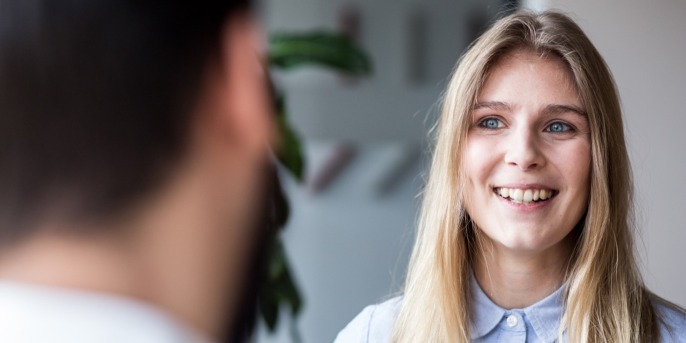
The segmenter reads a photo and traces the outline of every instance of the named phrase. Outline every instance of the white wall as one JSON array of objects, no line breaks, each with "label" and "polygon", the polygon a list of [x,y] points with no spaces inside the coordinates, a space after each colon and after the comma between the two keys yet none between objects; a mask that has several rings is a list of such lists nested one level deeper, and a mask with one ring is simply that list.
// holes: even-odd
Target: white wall
[{"label": "white wall", "polygon": [[686,305],[686,184],[686,102],[686,0],[657,0],[653,1],[635,0],[534,0],[538,8],[556,8],[566,11],[575,18],[605,58],[615,77],[623,104],[627,137],[637,189],[636,198],[641,239],[637,242],[639,251],[643,256],[644,273],[648,286],[656,293],[682,306]]}]

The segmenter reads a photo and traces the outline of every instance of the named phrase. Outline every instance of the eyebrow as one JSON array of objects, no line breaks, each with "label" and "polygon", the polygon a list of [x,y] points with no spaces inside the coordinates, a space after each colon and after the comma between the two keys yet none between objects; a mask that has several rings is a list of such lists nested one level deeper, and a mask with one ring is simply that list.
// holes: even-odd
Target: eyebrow
[{"label": "eyebrow", "polygon": [[583,117],[587,117],[587,113],[582,109],[576,106],[570,105],[547,105],[542,112],[545,114],[557,114],[566,113],[570,112],[575,113]]},{"label": "eyebrow", "polygon": [[498,111],[506,111],[510,112],[512,111],[512,107],[508,104],[504,102],[496,101],[488,101],[484,102],[480,102],[475,104],[473,108],[473,110],[477,110],[483,108],[487,108]]},{"label": "eyebrow", "polygon": [[[581,108],[577,106],[572,105],[550,104],[545,107],[542,111],[542,113],[548,115],[566,113],[571,112],[587,118],[587,113]],[[473,110],[476,110],[484,108],[488,108],[496,111],[513,112],[513,107],[509,104],[504,102],[498,101],[487,101],[485,102],[479,102],[474,105]]]}]

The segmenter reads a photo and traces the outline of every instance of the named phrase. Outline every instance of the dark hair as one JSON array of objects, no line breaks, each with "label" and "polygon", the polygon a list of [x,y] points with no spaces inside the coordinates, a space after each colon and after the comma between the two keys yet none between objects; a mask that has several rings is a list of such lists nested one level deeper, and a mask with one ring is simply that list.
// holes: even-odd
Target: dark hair
[{"label": "dark hair", "polygon": [[167,0],[0,0],[0,241],[5,243],[28,235],[33,222],[46,212],[55,211],[66,220],[96,220],[115,215],[152,190],[183,152],[191,112],[208,63],[218,50],[222,27],[233,12],[245,9],[250,0]]}]

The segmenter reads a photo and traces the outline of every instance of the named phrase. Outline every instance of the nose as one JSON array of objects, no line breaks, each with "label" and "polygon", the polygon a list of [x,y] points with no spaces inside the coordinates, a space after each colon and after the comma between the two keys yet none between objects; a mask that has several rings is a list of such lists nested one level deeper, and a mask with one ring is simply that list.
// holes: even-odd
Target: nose
[{"label": "nose", "polygon": [[517,167],[523,171],[534,170],[543,167],[545,163],[545,158],[541,150],[540,142],[534,131],[528,128],[521,128],[513,131],[506,143],[504,158],[505,162],[509,165]]}]

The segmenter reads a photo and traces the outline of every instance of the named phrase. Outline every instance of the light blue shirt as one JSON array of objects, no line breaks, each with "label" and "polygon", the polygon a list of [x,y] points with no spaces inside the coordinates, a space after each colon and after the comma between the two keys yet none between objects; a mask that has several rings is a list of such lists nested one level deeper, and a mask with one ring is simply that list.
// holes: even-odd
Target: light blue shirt
[{"label": "light blue shirt", "polygon": [[471,331],[471,339],[475,342],[510,342],[514,343],[519,342],[555,342],[559,336],[559,328],[562,315],[563,303],[562,295],[563,291],[563,286],[536,304],[523,309],[506,310],[493,303],[490,299],[482,290],[476,281],[472,277],[472,297],[474,301],[474,311]]},{"label": "light blue shirt", "polygon": [[[506,310],[493,303],[481,289],[476,281],[472,277],[472,296],[474,300],[474,312],[472,317],[471,336],[472,342],[487,343],[506,343],[549,343],[558,341],[559,329],[563,310],[562,287],[535,304],[523,309]],[[336,338],[335,343],[385,343],[390,342],[393,327],[401,307],[402,297],[396,297],[380,304],[367,307],[344,328]],[[654,305],[659,317],[663,320],[659,323],[660,331],[660,342],[686,342],[686,313],[678,309],[655,301]],[[563,340],[567,337],[563,333]]]}]

